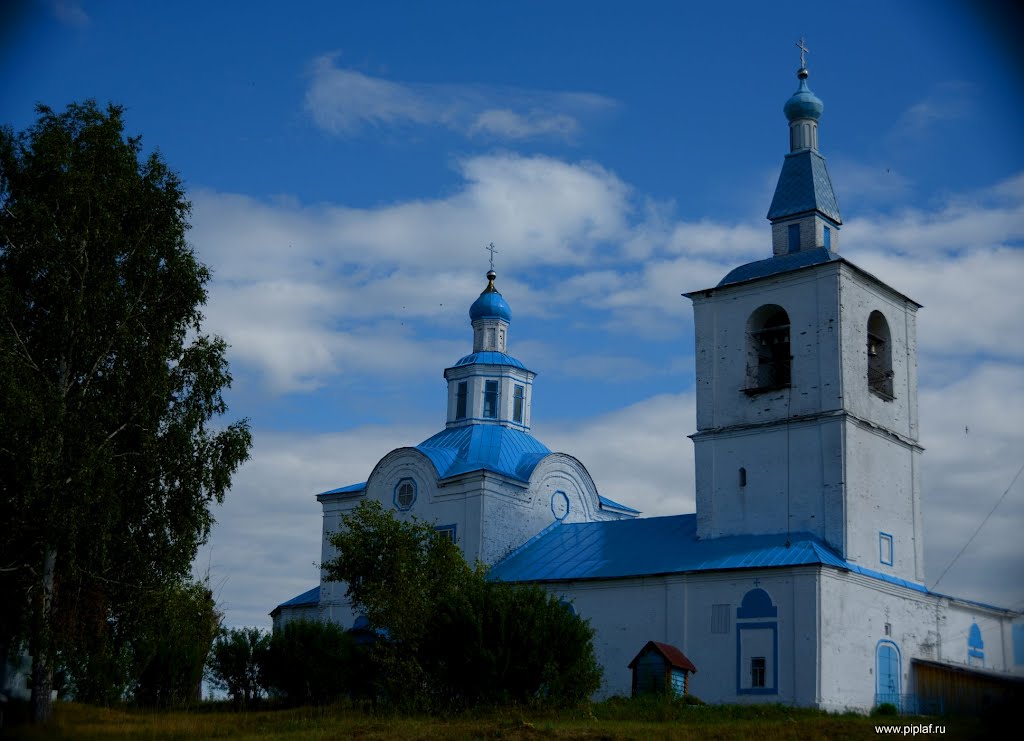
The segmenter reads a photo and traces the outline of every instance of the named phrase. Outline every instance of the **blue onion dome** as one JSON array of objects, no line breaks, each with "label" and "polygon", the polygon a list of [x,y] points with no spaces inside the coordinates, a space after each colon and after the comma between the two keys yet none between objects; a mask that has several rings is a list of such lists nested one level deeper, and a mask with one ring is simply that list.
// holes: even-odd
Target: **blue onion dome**
[{"label": "blue onion dome", "polygon": [[511,310],[508,304],[494,286],[495,271],[491,270],[487,274],[488,282],[487,286],[470,308],[469,313],[471,321],[482,319],[500,319],[510,323],[511,317]]},{"label": "blue onion dome", "polygon": [[790,122],[800,119],[809,119],[818,120],[823,112],[824,104],[809,88],[806,81],[809,73],[804,67],[796,72],[799,79],[799,88],[786,102],[784,106],[784,113]]}]

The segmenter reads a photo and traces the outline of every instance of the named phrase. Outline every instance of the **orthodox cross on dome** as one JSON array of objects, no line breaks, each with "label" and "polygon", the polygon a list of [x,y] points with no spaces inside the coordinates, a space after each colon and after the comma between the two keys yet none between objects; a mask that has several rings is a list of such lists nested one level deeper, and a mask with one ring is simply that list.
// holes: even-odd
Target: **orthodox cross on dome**
[{"label": "orthodox cross on dome", "polygon": [[801,69],[806,68],[806,64],[805,55],[810,51],[805,45],[805,40],[802,35],[800,39],[795,45],[801,50]]},{"label": "orthodox cross on dome", "polygon": [[495,247],[494,243],[492,242],[484,249],[490,251],[490,269],[493,273],[494,267],[494,254],[498,251]]}]

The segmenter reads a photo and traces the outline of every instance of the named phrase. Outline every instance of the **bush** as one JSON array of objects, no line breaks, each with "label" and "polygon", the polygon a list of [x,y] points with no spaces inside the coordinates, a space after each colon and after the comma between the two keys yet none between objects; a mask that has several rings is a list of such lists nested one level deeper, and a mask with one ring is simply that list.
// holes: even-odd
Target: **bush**
[{"label": "bush", "polygon": [[337,624],[317,621],[291,621],[271,635],[267,648],[259,660],[262,685],[291,705],[326,704],[356,690],[362,682],[359,671],[366,666],[359,648],[349,634]]},{"label": "bush", "polygon": [[237,708],[247,708],[252,702],[260,697],[264,689],[261,680],[259,663],[268,649],[270,638],[267,633],[256,628],[222,629],[213,644],[207,664],[207,676],[212,686],[228,693]]},{"label": "bush", "polygon": [[899,709],[895,704],[886,702],[880,704],[873,709],[871,713],[872,716],[895,716],[899,715]]},{"label": "bush", "polygon": [[372,627],[385,630],[389,639],[374,646],[373,655],[381,672],[385,700],[405,709],[423,711],[457,709],[468,705],[504,703],[570,705],[584,700],[600,686],[601,670],[594,658],[591,627],[541,588],[488,581],[485,569],[469,569],[456,545],[436,533],[432,524],[413,519],[400,521],[376,502],[365,501],[342,518],[342,529],[330,538],[340,555],[323,566],[329,579],[348,583],[347,595],[354,608],[366,615]]},{"label": "bush", "polygon": [[462,705],[487,704],[545,704],[567,706],[584,701],[600,687],[601,672],[592,650],[593,630],[550,594],[536,586],[519,586],[487,581],[481,571],[463,586],[456,600],[439,608],[434,623],[436,640],[429,647],[435,649],[423,658],[438,687],[449,694],[446,700]]}]

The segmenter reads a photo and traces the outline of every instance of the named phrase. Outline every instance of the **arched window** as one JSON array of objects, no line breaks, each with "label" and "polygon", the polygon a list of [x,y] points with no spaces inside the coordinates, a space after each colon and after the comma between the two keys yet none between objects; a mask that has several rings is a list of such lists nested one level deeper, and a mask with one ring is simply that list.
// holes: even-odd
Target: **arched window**
[{"label": "arched window", "polygon": [[790,321],[787,312],[778,305],[770,304],[759,308],[750,316],[747,326],[748,348],[748,358],[747,389],[748,393],[781,388],[789,386],[791,382],[791,364]]},{"label": "arched window", "polygon": [[876,310],[870,314],[867,327],[867,374],[868,386],[871,391],[888,400],[894,399],[891,345],[891,337],[887,321],[881,312]]}]

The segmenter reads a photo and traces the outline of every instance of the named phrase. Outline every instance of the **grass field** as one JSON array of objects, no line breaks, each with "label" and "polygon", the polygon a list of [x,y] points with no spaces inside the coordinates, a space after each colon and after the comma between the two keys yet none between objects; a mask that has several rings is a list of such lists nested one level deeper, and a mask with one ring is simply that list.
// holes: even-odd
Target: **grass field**
[{"label": "grass field", "polygon": [[[32,739],[300,739],[612,739],[843,739],[873,738],[896,734],[875,733],[877,725],[920,726],[916,736],[937,735],[936,724],[946,727],[940,738],[991,738],[980,719],[954,718],[867,717],[854,714],[838,715],[779,706],[699,706],[614,700],[571,711],[550,712],[502,709],[439,718],[433,717],[371,714],[343,707],[284,709],[235,713],[222,706],[170,712],[101,708],[71,703],[57,703],[52,723],[47,728],[8,728],[4,737]],[[932,734],[922,732],[932,723]]]}]

